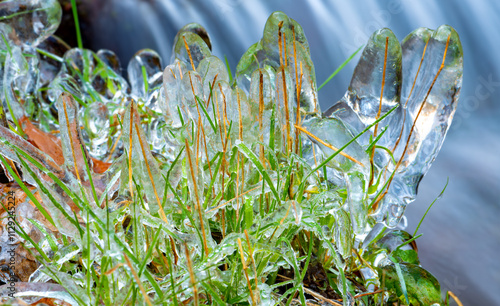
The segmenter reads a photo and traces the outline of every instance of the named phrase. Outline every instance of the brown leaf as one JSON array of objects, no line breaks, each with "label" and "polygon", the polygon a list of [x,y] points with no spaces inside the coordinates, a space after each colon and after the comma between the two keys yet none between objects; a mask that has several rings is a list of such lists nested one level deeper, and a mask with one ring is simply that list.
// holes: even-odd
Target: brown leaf
[{"label": "brown leaf", "polygon": [[[62,165],[64,162],[64,158],[62,150],[61,143],[60,139],[53,135],[45,132],[36,127],[33,123],[31,123],[27,117],[20,118],[20,122],[23,126],[23,129],[28,138],[28,141],[36,147],[50,156],[58,165]],[[93,164],[93,168],[94,172],[99,174],[104,172],[108,169],[111,164],[91,157]]]},{"label": "brown leaf", "polygon": [[99,174],[103,173],[110,167],[111,163],[105,162],[91,157],[91,158],[93,162],[93,170],[94,172]]},{"label": "brown leaf", "polygon": [[39,129],[29,121],[27,117],[20,118],[20,122],[23,126],[23,130],[28,137],[28,141],[36,147],[44,152],[53,158],[53,159],[58,165],[62,165],[64,163],[64,159],[61,146],[61,141],[55,136],[51,134],[45,132]]}]

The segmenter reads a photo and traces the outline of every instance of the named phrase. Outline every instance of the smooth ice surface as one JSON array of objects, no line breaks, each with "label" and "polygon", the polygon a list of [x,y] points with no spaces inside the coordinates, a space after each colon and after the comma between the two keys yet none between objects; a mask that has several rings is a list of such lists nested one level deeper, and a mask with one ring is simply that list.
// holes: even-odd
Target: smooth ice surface
[{"label": "smooth ice surface", "polygon": [[[333,105],[324,115],[339,118],[346,123],[355,135],[380,116],[398,104],[398,108],[393,113],[379,124],[378,133],[383,128],[388,129],[377,144],[389,149],[394,155],[396,163],[391,163],[391,159],[387,152],[376,152],[374,160],[379,174],[387,167],[391,171],[395,171],[393,180],[384,177],[384,181],[391,181],[386,194],[374,215],[378,221],[382,221],[390,227],[395,227],[403,215],[406,205],[415,199],[419,182],[430,167],[441,147],[455,112],[462,81],[463,63],[462,49],[458,35],[454,29],[448,26],[442,26],[434,31],[422,28],[415,30],[404,39],[401,47],[390,30],[384,29],[375,32],[368,43],[354,72],[351,84],[343,99]],[[382,100],[380,98],[382,87],[386,36],[388,40],[386,74]],[[368,134],[360,140],[365,147],[369,145],[370,139]],[[442,70],[440,68],[446,48],[446,56]]]},{"label": "smooth ice surface", "polygon": [[51,35],[56,31],[61,21],[62,11],[58,1],[56,0],[8,0],[0,2],[0,16],[5,17],[0,24],[0,32],[11,42],[17,45],[29,45],[34,47]]}]

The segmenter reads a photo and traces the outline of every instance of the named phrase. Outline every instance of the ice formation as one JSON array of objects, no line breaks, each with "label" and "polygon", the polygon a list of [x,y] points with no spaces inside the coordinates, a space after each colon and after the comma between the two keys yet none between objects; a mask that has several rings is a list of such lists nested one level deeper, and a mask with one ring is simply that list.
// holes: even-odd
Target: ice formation
[{"label": "ice formation", "polygon": [[[392,229],[400,222],[406,206],[415,199],[419,183],[438,154],[454,114],[461,86],[463,66],[461,45],[456,30],[446,25],[434,30],[418,28],[400,42],[389,29],[378,30],[371,36],[362,53],[345,96],[323,113],[319,106],[314,67],[305,34],[296,21],[279,12],[273,13],[267,21],[262,38],[245,52],[237,66],[234,78],[229,74],[224,62],[212,54],[210,37],[199,24],[189,24],[180,30],[174,41],[171,61],[166,67],[155,50],[139,50],[127,65],[125,80],[118,57],[111,51],[70,48],[53,34],[60,21],[61,11],[57,1],[23,1],[2,2],[0,12],[14,17],[0,21],[0,45],[1,155],[21,164],[13,145],[22,148],[48,171],[24,171],[24,180],[35,186],[44,185],[69,212],[73,199],[58,195],[59,188],[48,172],[74,188],[77,196],[93,196],[80,194],[78,180],[88,187],[89,175],[84,164],[95,165],[99,160],[113,163],[105,173],[91,172],[98,197],[111,196],[119,189],[117,201],[133,197],[134,187],[128,169],[132,169],[146,195],[146,208],[167,222],[170,218],[160,205],[170,193],[165,184],[167,179],[174,188],[181,178],[187,179],[193,203],[204,202],[203,189],[210,185],[212,173],[204,169],[196,169],[192,175],[179,167],[169,168],[176,158],[189,156],[190,162],[206,164],[225,153],[230,159],[233,148],[249,148],[247,158],[253,154],[262,160],[264,168],[271,165],[273,156],[263,156],[263,146],[272,144],[277,155],[300,154],[313,170],[350,141],[345,149],[317,172],[324,180],[318,187],[330,189],[332,197],[323,199],[337,223],[333,234],[341,256],[350,256],[351,241],[342,238],[353,231],[360,243],[380,223]],[[36,123],[42,132],[59,131],[64,160],[62,165],[20,136],[10,131],[8,126],[21,125],[25,116]],[[218,205],[202,208],[204,212],[195,223],[199,225],[214,217],[218,209]],[[288,216],[286,208],[296,203],[287,198],[272,217],[278,220]],[[66,229],[66,234],[77,237],[77,226],[68,222],[57,226]],[[293,222],[301,222],[302,212],[298,202],[291,215]],[[57,224],[65,219],[57,208],[48,207]],[[346,200],[332,192],[342,189],[346,189]],[[305,188],[312,189],[317,182],[306,179]],[[188,150],[185,146],[186,139],[193,144]],[[270,172],[270,181],[279,179]],[[51,203],[50,199],[43,195],[44,203]],[[215,242],[210,238],[208,244],[211,249]],[[271,240],[276,233],[265,233]],[[250,183],[251,169],[246,174]]]}]

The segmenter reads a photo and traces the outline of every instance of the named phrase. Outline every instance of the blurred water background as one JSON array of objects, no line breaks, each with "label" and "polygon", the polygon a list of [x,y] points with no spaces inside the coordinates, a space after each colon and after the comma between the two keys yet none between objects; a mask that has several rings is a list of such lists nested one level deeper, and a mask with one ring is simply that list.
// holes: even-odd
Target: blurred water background
[{"label": "blurred water background", "polygon": [[[417,199],[406,211],[409,232],[413,232],[426,209],[441,191],[449,176],[449,184],[443,196],[430,211],[419,230],[425,235],[417,241],[422,265],[439,279],[443,290],[451,290],[467,305],[500,305],[497,295],[500,284],[500,104],[497,97],[500,93],[500,5],[497,0],[483,1],[405,1],[401,0],[375,1],[262,0],[80,0],[79,8],[85,47],[94,50],[105,48],[117,53],[124,66],[138,49],[150,48],[160,52],[164,67],[170,60],[173,39],[179,28],[190,22],[201,23],[207,30],[212,40],[213,52],[218,57],[227,57],[233,72],[240,57],[249,46],[260,39],[267,18],[273,11],[281,10],[301,24],[308,39],[319,85],[377,29],[388,26],[400,40],[417,27],[437,28],[440,24],[449,24],[459,32],[464,51],[464,80],[459,104],[453,123],[439,155],[428,173],[421,182]],[[358,56],[318,93],[323,111],[342,97],[349,84]],[[62,4],[65,11],[64,22],[59,34],[71,42],[74,36],[70,6]]]}]

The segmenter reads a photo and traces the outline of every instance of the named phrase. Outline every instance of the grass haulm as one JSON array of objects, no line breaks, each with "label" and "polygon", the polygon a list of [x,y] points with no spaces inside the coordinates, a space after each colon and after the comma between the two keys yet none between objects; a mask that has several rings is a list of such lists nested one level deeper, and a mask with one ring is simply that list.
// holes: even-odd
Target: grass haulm
[{"label": "grass haulm", "polygon": [[[175,61],[162,71],[151,72],[155,56],[149,51],[139,52],[131,63],[139,65],[129,91],[97,54],[84,59],[84,66],[93,61],[102,68],[96,78],[87,67],[71,66],[66,72],[83,83],[81,92],[63,89],[54,104],[57,110],[32,115],[28,120],[49,122],[59,128],[56,149],[44,153],[41,145],[13,114],[10,106],[7,118],[0,128],[0,162],[26,199],[21,205],[32,203],[40,214],[29,220],[32,227],[16,223],[23,246],[37,261],[37,268],[27,279],[34,283],[56,282],[58,289],[46,295],[72,305],[325,305],[377,305],[391,303],[423,305],[430,301],[441,302],[439,285],[433,276],[420,267],[414,237],[403,231],[387,227],[375,215],[405,157],[419,116],[415,117],[401,157],[395,147],[381,145],[390,128],[385,123],[405,106],[398,104],[384,109],[386,68],[389,76],[389,37],[384,37],[383,75],[375,117],[355,134],[334,116],[324,116],[319,109],[314,71],[303,29],[292,19],[277,11],[267,21],[263,39],[246,52],[233,75],[228,64],[212,56],[203,38],[201,26],[188,25],[179,32],[174,45]],[[110,109],[104,129],[96,130],[96,122],[85,111],[100,102]],[[444,66],[451,33],[444,49],[443,59],[418,113],[422,110]],[[110,148],[97,157],[94,140],[101,140]],[[38,135],[47,141],[54,131],[42,125]],[[379,151],[387,155],[388,164],[381,168],[377,161]],[[358,52],[360,48],[318,88],[323,87]],[[318,122],[330,124],[326,133],[317,127]],[[34,229],[39,233],[35,238],[29,235]],[[101,81],[107,86],[92,88]]]}]

